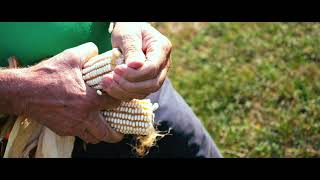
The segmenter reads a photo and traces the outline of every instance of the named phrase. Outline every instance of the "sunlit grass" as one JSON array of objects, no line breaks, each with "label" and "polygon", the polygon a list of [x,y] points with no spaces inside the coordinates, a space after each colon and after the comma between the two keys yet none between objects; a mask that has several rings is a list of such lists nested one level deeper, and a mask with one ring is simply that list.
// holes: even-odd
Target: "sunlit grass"
[{"label": "sunlit grass", "polygon": [[225,157],[320,157],[320,151],[320,24],[316,23],[152,23],[156,28],[171,39],[174,47],[172,56],[173,64],[169,75],[176,89],[184,98],[201,120],[218,145]]}]

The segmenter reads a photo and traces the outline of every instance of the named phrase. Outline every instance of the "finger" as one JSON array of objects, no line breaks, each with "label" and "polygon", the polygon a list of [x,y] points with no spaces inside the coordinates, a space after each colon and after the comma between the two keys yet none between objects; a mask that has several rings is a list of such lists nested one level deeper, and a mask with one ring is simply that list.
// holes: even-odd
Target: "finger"
[{"label": "finger", "polygon": [[93,122],[87,125],[87,126],[90,133],[96,138],[102,141],[108,142],[112,143],[121,141],[122,140],[124,135],[121,133],[117,132],[113,129],[109,125],[103,117],[101,113],[99,112],[98,112],[92,117],[94,117],[91,121]]},{"label": "finger", "polygon": [[121,101],[117,99],[114,98],[106,93],[102,92],[102,95],[100,95],[97,93],[97,89],[91,88],[93,87],[86,86],[87,88],[86,92],[88,96],[88,99],[92,100],[90,101],[96,104],[95,107],[96,107],[95,110],[106,110],[118,107],[120,105]]},{"label": "finger", "polygon": [[158,90],[162,85],[166,77],[167,72],[169,67],[169,63],[158,75],[156,78],[144,81],[138,82],[132,82],[128,81],[122,77],[116,74],[113,75],[113,79],[115,82],[115,83],[119,85],[121,89],[122,89],[126,92],[128,92],[132,94],[145,94],[147,95]]},{"label": "finger", "polygon": [[122,102],[118,99],[116,99],[108,94],[101,91],[103,93],[102,95],[98,97],[98,101],[100,105],[101,105],[99,110],[105,110],[112,109],[118,107],[121,103]]},{"label": "finger", "polygon": [[100,142],[97,138],[95,138],[92,134],[85,130],[82,130],[84,131],[80,134],[82,135],[79,135],[80,138],[87,143],[94,144],[96,144]]},{"label": "finger", "polygon": [[142,67],[138,69],[133,69],[126,65],[120,65],[115,68],[114,72],[123,77],[127,80],[132,82],[136,82],[148,80],[152,79],[158,76],[160,71],[165,67],[170,56],[166,50],[159,45],[157,45],[147,51],[147,57],[148,61],[146,61]]},{"label": "finger", "polygon": [[[172,46],[169,40],[165,37],[161,35],[162,38],[159,38],[160,40],[147,47],[146,52],[146,59],[152,63],[154,67],[158,68],[159,71],[158,72],[165,68],[166,67],[171,56],[171,52]],[[157,70],[156,68],[155,70]],[[151,66],[152,68],[152,65]]]},{"label": "finger", "polygon": [[134,69],[137,69],[141,67],[145,61],[146,59],[145,55],[142,50],[142,38],[135,34],[127,34],[114,38],[116,39],[112,39],[114,49],[115,48],[120,48],[125,57],[126,64],[130,67]]},{"label": "finger", "polygon": [[107,74],[106,76],[105,74],[105,78],[101,83],[102,88],[103,86],[104,91],[105,91],[111,96],[117,99],[125,101],[129,101],[135,98],[140,99],[145,97],[145,95],[143,95],[135,93],[131,93],[122,89],[117,83],[112,80],[114,74]]},{"label": "finger", "polygon": [[65,51],[69,52],[74,53],[72,54],[79,56],[81,60],[81,65],[82,65],[86,62],[91,58],[98,55],[98,50],[97,46],[93,43],[92,42],[88,42],[88,43],[83,44],[73,48],[68,49]]},{"label": "finger", "polygon": [[[84,62],[84,66],[88,67],[93,65],[94,64],[98,62],[105,61],[106,59],[110,59],[114,54],[114,51],[110,50],[111,51],[108,51],[98,55],[92,57],[88,60],[86,61],[89,62],[88,64],[85,63]],[[89,65],[90,62],[92,64],[90,65]]]}]

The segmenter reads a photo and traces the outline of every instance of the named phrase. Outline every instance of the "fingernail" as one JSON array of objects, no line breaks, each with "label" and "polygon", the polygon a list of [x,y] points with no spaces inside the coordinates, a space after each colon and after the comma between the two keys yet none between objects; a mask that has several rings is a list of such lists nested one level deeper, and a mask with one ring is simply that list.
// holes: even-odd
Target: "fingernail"
[{"label": "fingernail", "polygon": [[130,67],[134,69],[137,69],[143,66],[143,62],[139,61],[134,61],[129,63],[128,62],[128,67]]},{"label": "fingernail", "polygon": [[112,78],[107,75],[105,75],[103,80],[102,85],[105,89],[108,89],[111,85],[113,82],[113,80],[111,79]]},{"label": "fingernail", "polygon": [[146,60],[146,58],[145,54],[141,51],[136,51],[134,52],[128,53],[126,57],[126,60],[128,67],[136,69],[140,68]]},{"label": "fingernail", "polygon": [[118,65],[120,66],[117,66],[114,70],[115,73],[121,76],[124,74],[125,68],[123,65]]}]

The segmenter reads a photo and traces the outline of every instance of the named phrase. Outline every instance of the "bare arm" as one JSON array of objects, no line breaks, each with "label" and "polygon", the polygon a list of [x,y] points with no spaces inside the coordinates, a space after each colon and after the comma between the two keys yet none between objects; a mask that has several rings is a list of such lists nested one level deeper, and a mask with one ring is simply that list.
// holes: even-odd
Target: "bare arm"
[{"label": "bare arm", "polygon": [[[28,70],[26,69],[1,69],[0,72],[0,113],[5,114],[12,114],[16,115],[23,114],[24,110],[26,106],[26,102],[28,98],[28,93],[27,89],[30,89],[30,84],[29,84],[27,79],[30,79],[26,76]],[[24,93],[22,91],[27,91]]]}]

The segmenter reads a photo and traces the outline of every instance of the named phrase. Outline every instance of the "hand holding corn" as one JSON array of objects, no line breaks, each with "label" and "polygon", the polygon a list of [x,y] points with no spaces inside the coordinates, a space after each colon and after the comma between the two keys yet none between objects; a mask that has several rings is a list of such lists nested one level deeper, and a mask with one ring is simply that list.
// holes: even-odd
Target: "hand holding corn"
[{"label": "hand holding corn", "polygon": [[[128,102],[122,102],[118,108],[107,110],[102,113],[108,123],[110,123],[113,128],[122,133],[127,134],[147,135],[155,131],[153,126],[154,120],[154,111],[158,108],[156,103],[152,104],[150,100],[142,100],[134,99]],[[104,76],[114,72],[112,71],[115,67],[124,63],[124,57],[118,49],[114,47],[114,49],[100,55],[94,57],[85,63],[82,70],[83,78],[87,85],[96,89],[98,94],[102,96],[102,92],[100,91],[102,88],[100,84]]]},{"label": "hand holding corn", "polygon": [[82,67],[84,62],[94,56],[98,55],[98,48],[92,43],[87,43],[65,51],[32,67],[19,69],[23,74],[23,80],[19,84],[20,88],[16,88],[15,91],[22,91],[19,96],[20,100],[17,104],[22,107],[19,113],[24,115],[44,125],[59,135],[66,136],[77,136],[89,143],[97,143],[101,141],[112,142],[117,142],[121,140],[123,135],[117,132],[106,122],[100,112],[102,110],[117,107],[121,102],[107,95],[101,96],[97,95],[96,90],[87,86],[83,80],[82,73]]},{"label": "hand holding corn", "polygon": [[[149,99],[140,100],[134,99],[126,103],[125,101],[121,102],[120,106],[116,108],[107,110],[102,112],[105,119],[116,131],[125,134],[131,134],[136,135],[139,144],[135,147],[137,154],[142,156],[149,148],[153,146],[157,138],[163,136],[155,129],[154,124],[154,119],[155,115],[154,112],[158,107],[157,103],[152,104]],[[105,75],[112,74],[114,69],[125,62],[125,58],[117,48],[115,48],[107,52],[92,58],[83,65],[83,71],[82,69],[83,78],[87,85],[97,89],[97,94],[102,95],[101,88],[102,90],[101,83]]]},{"label": "hand holding corn", "polygon": [[170,64],[170,55],[172,46],[169,40],[159,32],[147,23],[127,23],[117,22],[112,32],[112,46],[121,50],[126,60],[124,64],[115,67],[114,73],[110,73],[104,76],[101,85],[104,91],[105,91],[111,96],[117,99],[124,100],[139,99],[143,99],[151,93],[157,91],[163,83],[166,77]]},{"label": "hand holding corn", "polygon": [[[18,118],[12,129],[4,157],[33,157],[30,153],[32,149],[36,148],[35,157],[71,157],[74,141],[74,135],[63,134],[60,136],[46,127],[38,123],[41,120],[36,118],[35,112],[31,111],[35,114],[26,114]],[[139,100],[135,99],[128,102],[121,102],[120,106],[103,111],[98,112],[99,117],[104,117],[103,121],[108,128],[107,130],[115,135],[120,139],[122,138],[122,134],[115,132],[120,132],[124,134],[132,134],[136,136],[138,143],[134,148],[139,156],[143,156],[147,150],[155,144],[157,137],[164,137],[153,127],[154,119],[154,111],[158,108],[157,104],[153,104],[148,100]],[[121,64],[124,60],[120,53],[116,48],[99,56],[95,56],[79,66],[83,68],[81,73],[86,84],[94,88],[86,87],[86,89],[101,89],[100,85],[101,77],[105,74],[111,72],[117,64]],[[81,49],[81,46],[67,51],[71,55],[73,51]],[[109,105],[101,104],[101,109],[108,109]],[[88,53],[86,56],[82,56],[83,59],[89,59]],[[59,61],[54,58],[46,62]],[[49,116],[53,112],[49,112],[47,118],[52,121]],[[101,91],[99,98],[103,98],[106,96],[103,96]],[[56,115],[51,117],[58,117],[62,114],[54,114]],[[85,45],[87,46],[93,45],[89,43]],[[69,130],[73,129],[68,126]],[[44,123],[47,119],[43,119]],[[102,129],[106,127],[98,127]],[[43,106],[38,108],[43,109]],[[107,124],[109,123],[112,128]]]}]

